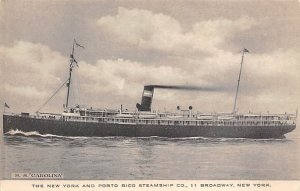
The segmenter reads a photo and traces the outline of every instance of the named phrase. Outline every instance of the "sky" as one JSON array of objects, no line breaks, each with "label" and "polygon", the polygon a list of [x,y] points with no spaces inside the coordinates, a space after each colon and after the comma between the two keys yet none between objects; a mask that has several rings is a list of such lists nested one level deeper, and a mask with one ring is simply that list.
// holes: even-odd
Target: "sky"
[{"label": "sky", "polygon": [[[0,0],[0,54],[1,104],[7,103],[10,107],[9,112],[35,112],[68,78],[69,57],[74,39],[86,48],[75,48],[75,55],[79,67],[74,68],[72,78],[70,102],[96,108],[119,108],[121,104],[130,110],[135,110],[136,103],[140,103],[144,85],[154,84],[161,85],[185,85],[205,87],[215,87],[217,91],[191,91],[156,89],[154,95],[153,110],[175,111],[177,106],[186,109],[191,105],[198,112],[232,112],[240,65],[242,50],[246,47],[250,52],[245,54],[237,104],[238,112],[247,112],[294,113],[300,104],[300,2],[296,0],[279,1],[245,0],[228,0],[224,1],[210,0],[155,0],[151,1],[141,0],[75,0],[71,1],[63,0]],[[66,101],[66,86],[40,111],[45,112],[61,112]]]}]

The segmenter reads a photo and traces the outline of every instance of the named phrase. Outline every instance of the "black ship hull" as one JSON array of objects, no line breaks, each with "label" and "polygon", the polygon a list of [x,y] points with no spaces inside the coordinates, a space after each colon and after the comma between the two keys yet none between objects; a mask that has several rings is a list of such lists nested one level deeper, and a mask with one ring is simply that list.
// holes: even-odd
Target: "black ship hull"
[{"label": "black ship hull", "polygon": [[30,132],[35,131],[41,134],[50,134],[62,136],[77,136],[96,137],[115,136],[138,137],[148,137],[152,136],[165,137],[213,137],[217,138],[221,137],[228,138],[257,138],[261,139],[270,138],[282,138],[286,133],[290,132],[296,128],[296,125],[270,126],[217,126],[209,125],[211,126],[167,125],[156,125],[134,124],[119,124],[107,123],[83,122],[67,121],[51,119],[43,119],[9,115],[3,115],[3,133],[5,134],[12,130],[19,130],[25,132]]}]

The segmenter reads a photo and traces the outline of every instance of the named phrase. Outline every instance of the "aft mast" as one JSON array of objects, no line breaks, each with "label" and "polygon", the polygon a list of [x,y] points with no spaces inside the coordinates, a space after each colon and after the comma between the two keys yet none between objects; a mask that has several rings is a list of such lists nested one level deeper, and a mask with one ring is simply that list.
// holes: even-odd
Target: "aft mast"
[{"label": "aft mast", "polygon": [[74,52],[75,44],[77,48],[78,47],[84,48],[83,46],[77,43],[75,39],[74,38],[72,49],[72,51],[70,55],[70,59],[69,72],[69,76],[67,84],[68,89],[67,91],[67,95],[65,107],[66,108],[68,107],[69,99],[70,89],[71,83],[72,71],[74,67],[74,65],[75,63],[78,68],[78,64],[74,56]]},{"label": "aft mast", "polygon": [[236,112],[236,105],[238,94],[239,87],[241,75],[242,70],[242,66],[244,58],[244,54],[248,52],[249,54],[249,51],[248,50],[244,48],[242,51],[242,56],[240,69],[238,78],[238,82],[236,92],[234,104],[233,113],[234,115]]}]

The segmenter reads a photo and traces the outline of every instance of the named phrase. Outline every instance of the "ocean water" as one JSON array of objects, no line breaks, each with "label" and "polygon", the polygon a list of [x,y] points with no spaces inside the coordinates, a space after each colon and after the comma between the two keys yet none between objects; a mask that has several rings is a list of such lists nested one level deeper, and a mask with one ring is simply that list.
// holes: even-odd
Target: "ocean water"
[{"label": "ocean water", "polygon": [[208,179],[217,180],[221,179],[274,180],[300,180],[300,163],[299,136],[292,132],[286,139],[269,139],[263,140],[249,139],[203,138],[199,137],[191,138],[162,138],[158,137],[142,138],[112,137],[101,138],[95,137],[63,137],[51,135],[41,135],[35,132],[24,133],[20,132],[11,132],[13,135],[7,135],[2,137],[0,149],[1,179],[11,179],[11,173],[21,172],[22,173],[30,173],[50,172],[63,173],[65,179],[100,179],[107,180],[116,179],[120,180],[137,179]]}]

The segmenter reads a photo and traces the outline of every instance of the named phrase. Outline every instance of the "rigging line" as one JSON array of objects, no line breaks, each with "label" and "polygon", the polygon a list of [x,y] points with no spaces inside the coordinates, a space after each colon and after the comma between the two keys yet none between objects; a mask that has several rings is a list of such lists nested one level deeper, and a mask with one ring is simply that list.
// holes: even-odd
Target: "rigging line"
[{"label": "rigging line", "polygon": [[236,92],[235,99],[234,103],[233,114],[236,114],[236,106],[238,94],[239,88],[241,77],[242,69],[244,58],[245,53],[249,53],[249,49],[248,51],[245,47],[242,51],[242,57],[240,67],[238,79],[238,82]]},{"label": "rigging line", "polygon": [[69,90],[71,91],[70,92],[69,103],[73,103],[72,102],[76,104],[81,102],[79,101],[78,96],[78,92],[76,79],[73,78],[72,83],[73,84],[73,88]]},{"label": "rigging line", "polygon": [[[82,99],[81,94],[80,92],[84,92],[80,90],[82,89],[81,86],[81,80],[80,75],[76,75],[75,79],[76,83],[75,81],[76,85],[75,86],[76,95],[75,93],[76,98],[75,96],[76,100],[77,98],[77,103],[82,103]],[[77,71],[78,73],[78,70]]]},{"label": "rigging line", "polygon": [[80,100],[78,98],[79,93],[78,88],[78,81],[77,77],[79,76],[75,75],[74,75],[72,83],[73,83],[73,89],[70,90],[70,95],[73,100],[75,104],[78,103],[80,103]]},{"label": "rigging line", "polygon": [[37,113],[52,99],[57,93],[69,80],[68,78],[54,93],[40,108],[35,112]]}]

